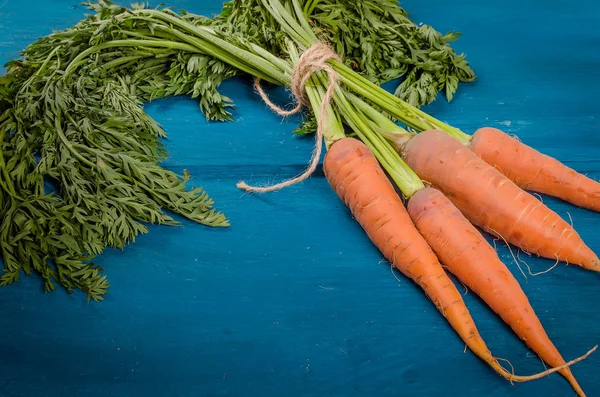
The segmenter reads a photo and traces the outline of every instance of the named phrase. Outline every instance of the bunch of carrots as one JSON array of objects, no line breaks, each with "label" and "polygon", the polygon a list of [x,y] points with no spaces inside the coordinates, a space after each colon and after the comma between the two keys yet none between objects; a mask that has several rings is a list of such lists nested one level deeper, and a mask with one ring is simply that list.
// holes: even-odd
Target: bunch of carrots
[{"label": "bunch of carrots", "polygon": [[[116,23],[151,20],[152,28],[134,40],[118,40],[89,48],[74,58],[64,71],[65,80],[88,63],[99,62],[91,56],[108,48],[132,46],[166,47],[175,42],[182,48],[198,53],[206,53],[256,78],[256,89],[272,109],[283,115],[292,114],[307,105],[317,118],[316,149],[307,171],[298,177],[274,186],[257,188],[240,182],[240,188],[253,192],[267,192],[304,180],[317,168],[323,142],[327,151],[323,165],[326,177],[333,190],[346,205],[372,241],[395,268],[419,285],[469,348],[499,374],[510,381],[525,382],[559,371],[580,397],[585,395],[569,367],[590,355],[596,347],[577,359],[567,362],[549,338],[527,297],[516,280],[478,229],[485,231],[527,252],[594,271],[600,271],[600,259],[584,242],[571,225],[526,190],[547,194],[595,211],[600,210],[600,184],[496,129],[482,128],[471,136],[440,121],[403,101],[344,65],[337,55],[317,38],[296,0],[291,0],[287,7],[278,0],[261,0],[264,8],[281,27],[281,34],[286,35],[285,59],[274,55],[252,43],[252,38],[225,38],[207,27],[194,25],[174,13],[139,8],[115,17]],[[551,369],[529,376],[517,375],[505,369],[487,347],[460,293],[448,275],[446,269],[483,299]],[[261,80],[292,87],[299,104],[292,112],[284,110],[271,103],[261,87]]]},{"label": "bunch of carrots", "polygon": [[[572,226],[525,189],[554,196],[592,210],[600,210],[600,184],[496,129],[482,128],[470,136],[433,118],[366,80],[342,64],[335,54],[327,54],[298,8],[289,10],[275,0],[264,0],[274,17],[293,40],[288,52],[296,67],[291,84],[295,95],[301,98],[304,91],[318,120],[317,151],[307,172],[291,181],[296,182],[309,175],[319,154],[320,138],[325,138],[327,150],[323,165],[324,172],[331,187],[346,205],[372,241],[395,268],[418,284],[471,350],[502,376],[511,381],[521,382],[536,379],[554,372],[560,372],[580,397],[586,395],[568,367],[593,353],[597,346],[581,357],[567,363],[551,341],[520,285],[476,226],[527,252],[597,271],[600,267],[598,256],[585,244]],[[481,337],[461,295],[445,271],[444,267],[484,300],[551,369],[534,375],[521,376],[507,371],[492,354]],[[249,191],[265,192],[286,186],[289,182],[267,188],[251,188],[242,182],[239,186]],[[381,109],[418,132],[409,132],[383,115]],[[278,108],[268,101],[257,80],[257,88],[270,107],[283,115],[290,113]],[[350,127],[358,138],[345,136],[342,123]],[[385,173],[390,175],[406,200],[406,206]],[[305,52],[300,58],[295,46]]]}]

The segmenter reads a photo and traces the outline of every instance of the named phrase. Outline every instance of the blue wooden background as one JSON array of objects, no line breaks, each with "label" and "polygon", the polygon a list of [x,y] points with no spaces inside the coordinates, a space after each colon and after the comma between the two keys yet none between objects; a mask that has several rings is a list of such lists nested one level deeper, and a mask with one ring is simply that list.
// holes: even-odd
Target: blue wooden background
[{"label": "blue wooden background", "polygon": [[[573,395],[567,383],[557,374],[532,383],[509,385],[469,352],[422,293],[403,277],[398,280],[331,190],[320,171],[304,184],[262,197],[243,195],[234,185],[242,178],[259,184],[295,175],[302,170],[311,152],[312,139],[298,139],[290,135],[297,119],[283,123],[260,103],[247,81],[240,79],[225,84],[224,92],[236,101],[235,123],[207,124],[191,99],[177,98],[151,103],[146,109],[166,127],[171,158],[166,164],[179,171],[187,167],[233,221],[231,229],[215,230],[188,223],[179,228],[157,227],[122,252],[110,250],[97,261],[104,267],[113,287],[103,303],[87,305],[83,294],[69,295],[62,290],[46,295],[37,276],[0,290],[0,396],[216,396],[220,395],[301,396],[485,396]],[[476,83],[462,87],[453,104],[441,100],[426,109],[436,116],[470,132],[483,125],[499,127],[589,175],[599,179],[600,2],[590,1],[479,1],[405,0],[402,4],[417,19],[444,31],[454,29],[464,33],[456,48],[466,52],[479,78]],[[512,262],[507,248],[499,245],[499,253],[522,284],[548,333],[567,359],[575,358],[600,342],[600,286],[598,275],[561,265],[545,275],[525,279]],[[72,25],[87,12],[76,0],[0,0],[0,61],[7,61],[38,36]],[[542,370],[542,364],[471,292],[465,296],[483,336],[494,353],[511,361],[521,375]],[[599,215],[547,198],[543,200],[564,217],[569,213],[583,238],[600,253]],[[600,394],[600,352],[574,367],[574,373],[589,396]],[[201,13],[219,13],[221,0],[169,0],[167,4]],[[534,273],[554,264],[545,260],[527,259]]]}]

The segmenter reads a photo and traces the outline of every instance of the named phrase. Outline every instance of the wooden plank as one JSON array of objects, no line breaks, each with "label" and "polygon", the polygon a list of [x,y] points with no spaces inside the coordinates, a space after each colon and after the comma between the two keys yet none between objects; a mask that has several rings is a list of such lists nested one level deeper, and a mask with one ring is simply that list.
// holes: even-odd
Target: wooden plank
[{"label": "wooden plank", "polygon": [[[555,396],[573,395],[568,385],[558,374],[529,384],[510,385],[470,354],[422,292],[403,278],[397,280],[319,172],[304,184],[262,197],[243,195],[234,185],[242,178],[258,184],[288,177],[302,170],[310,154],[312,140],[291,137],[297,118],[283,124],[261,104],[243,78],[226,83],[223,91],[236,101],[235,123],[206,123],[191,99],[177,98],[152,103],[146,108],[168,130],[169,167],[191,170],[195,183],[204,186],[234,223],[229,230],[213,230],[186,222],[179,228],[158,227],[122,252],[113,249],[98,259],[113,285],[105,302],[88,306],[81,294],[69,295],[62,291],[44,295],[38,278],[32,277],[0,290],[0,396],[215,396],[219,395],[368,396]],[[470,132],[485,124],[500,127],[595,178],[600,178],[598,121],[600,117],[598,96],[600,61],[600,4],[591,0],[572,3],[542,1],[403,1],[412,17],[440,29],[464,32],[456,47],[466,53],[480,79],[462,88],[453,104],[440,100],[426,109],[440,118]],[[548,274],[524,280],[506,248],[499,245],[501,256],[521,282],[553,341],[569,360],[580,355],[599,342],[600,324],[598,275],[561,265]],[[0,59],[2,63],[40,35],[74,24],[86,10],[74,0],[0,0]],[[465,296],[481,332],[496,355],[510,360],[520,374],[536,373],[544,366],[472,293]],[[568,211],[583,238],[599,252],[598,215],[545,197],[544,201],[566,218]],[[600,393],[597,353],[573,369],[589,396]],[[219,12],[221,0],[170,0],[168,5],[208,14]],[[526,258],[534,272],[553,265],[549,260]]]}]

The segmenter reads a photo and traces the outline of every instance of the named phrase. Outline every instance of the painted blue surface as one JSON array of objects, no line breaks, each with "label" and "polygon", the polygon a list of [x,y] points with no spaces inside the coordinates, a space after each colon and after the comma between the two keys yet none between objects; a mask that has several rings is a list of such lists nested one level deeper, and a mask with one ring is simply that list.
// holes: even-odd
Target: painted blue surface
[{"label": "painted blue surface", "polygon": [[[294,121],[283,123],[260,103],[245,80],[228,81],[223,91],[237,102],[236,123],[207,124],[191,99],[177,98],[153,103],[146,109],[167,128],[171,167],[190,170],[234,223],[228,230],[215,230],[188,223],[179,228],[157,227],[123,252],[111,250],[99,259],[113,285],[104,303],[87,305],[82,294],[69,295],[62,291],[44,295],[39,278],[32,277],[0,290],[0,396],[88,396],[312,396],[491,396],[572,396],[569,385],[557,374],[528,384],[509,385],[469,352],[422,293],[404,278],[397,279],[319,173],[304,184],[262,197],[243,195],[234,186],[241,178],[260,183],[294,175],[305,166],[313,140],[291,137]],[[499,126],[594,178],[600,178],[599,90],[600,86],[600,3],[591,1],[427,1],[407,0],[402,3],[414,17],[441,30],[460,30],[464,35],[455,47],[466,52],[479,77],[476,83],[463,87],[452,104],[439,101],[426,109],[438,117],[470,132],[483,125]],[[522,284],[548,333],[566,358],[575,358],[600,342],[599,281],[597,275],[560,265],[549,273],[524,280],[507,250],[499,245],[499,253]],[[74,24],[86,11],[77,0],[0,0],[0,59],[2,63],[40,35]],[[510,360],[521,375],[540,371],[544,366],[471,292],[465,297],[484,337],[496,355]],[[568,211],[583,238],[600,253],[599,215],[544,197],[544,201],[566,218]],[[588,396],[600,395],[600,352],[573,368]],[[170,0],[168,4],[200,13],[218,13],[221,0]],[[553,265],[547,260],[527,258],[534,273]]]}]

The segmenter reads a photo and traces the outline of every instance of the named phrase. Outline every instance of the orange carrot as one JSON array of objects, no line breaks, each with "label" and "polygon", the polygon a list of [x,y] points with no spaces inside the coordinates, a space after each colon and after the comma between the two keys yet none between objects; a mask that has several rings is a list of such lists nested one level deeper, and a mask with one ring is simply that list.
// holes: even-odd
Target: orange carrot
[{"label": "orange carrot", "polygon": [[[424,188],[413,195],[408,204],[408,211],[417,228],[447,269],[484,300],[542,360],[552,367],[557,367],[566,363],[549,338],[524,292],[517,281],[498,256],[496,252],[477,229],[473,226],[446,196],[435,188]],[[568,367],[559,372],[566,378],[578,395],[585,395]]]},{"label": "orange carrot", "polygon": [[332,144],[324,160],[324,170],[326,177],[333,189],[349,208],[356,219],[366,232],[371,240],[391,263],[395,267],[421,287],[470,349],[497,372],[507,379],[520,382],[539,378],[581,360],[582,358],[542,373],[526,377],[514,375],[505,370],[492,355],[479,333],[460,293],[442,267],[434,253],[414,225],[403,203],[375,157],[366,145],[354,138],[343,138]]},{"label": "orange carrot", "polygon": [[418,134],[408,141],[401,150],[408,165],[423,179],[445,193],[448,197],[470,221],[490,233],[526,251],[540,256],[578,265],[589,270],[600,271],[600,259],[583,241],[571,225],[533,196],[520,188],[495,168],[487,163],[468,148],[447,134],[437,130],[430,130]]},{"label": "orange carrot", "polygon": [[[537,151],[518,142],[513,142],[505,135],[489,129],[477,132],[483,137],[476,138],[477,133],[473,135],[468,134],[453,126],[447,124],[418,108],[413,106],[394,95],[338,61],[332,62],[336,72],[340,74],[342,83],[350,90],[375,104],[383,111],[417,132],[433,129],[443,131],[456,139],[464,145],[469,146],[491,164],[501,168],[509,178],[522,187],[554,196],[591,210],[600,211],[600,184],[570,169],[551,157],[542,155]],[[473,144],[472,140],[481,141]]]},{"label": "orange carrot", "polygon": [[470,149],[522,188],[556,197],[581,207],[600,212],[600,183],[581,174],[563,164],[555,158],[545,155],[497,129],[485,127],[476,131],[470,143]]}]

